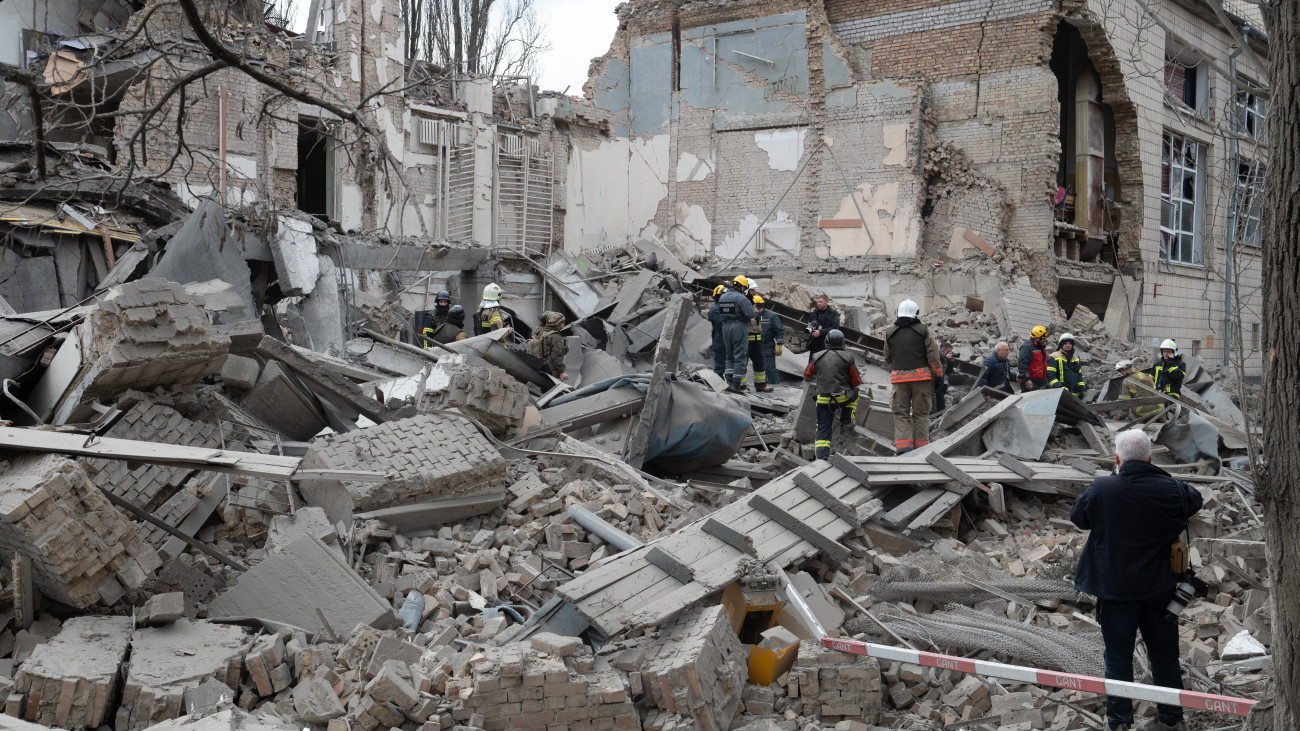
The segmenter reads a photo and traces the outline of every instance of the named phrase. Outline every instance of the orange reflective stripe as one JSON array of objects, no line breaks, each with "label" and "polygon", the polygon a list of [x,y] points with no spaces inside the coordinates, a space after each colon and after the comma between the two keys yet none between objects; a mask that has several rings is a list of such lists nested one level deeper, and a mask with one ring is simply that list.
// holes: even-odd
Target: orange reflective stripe
[{"label": "orange reflective stripe", "polygon": [[917,368],[919,369],[899,370],[895,370],[891,371],[891,383],[914,382],[931,380],[932,374],[928,368]]},{"label": "orange reflective stripe", "polygon": [[907,447],[911,447],[915,444],[913,440],[895,440],[894,444],[896,448]]}]

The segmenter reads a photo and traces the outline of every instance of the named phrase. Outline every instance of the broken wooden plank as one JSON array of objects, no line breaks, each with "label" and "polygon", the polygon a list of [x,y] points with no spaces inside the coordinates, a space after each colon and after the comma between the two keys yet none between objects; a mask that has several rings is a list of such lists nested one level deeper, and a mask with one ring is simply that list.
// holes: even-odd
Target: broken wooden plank
[{"label": "broken wooden plank", "polygon": [[280,480],[290,479],[298,468],[301,458],[222,450],[206,447],[196,447],[114,438],[100,438],[95,435],[30,428],[0,427],[0,448],[128,461]]},{"label": "broken wooden plank", "polygon": [[1035,475],[1034,471],[1027,465],[1012,455],[1002,452],[995,453],[995,460],[1001,465],[1007,469],[1026,479],[1034,479]]},{"label": "broken wooden plank", "polygon": [[829,509],[838,517],[848,523],[853,524],[857,521],[853,510],[831,494],[828,490],[804,472],[797,472],[794,476],[795,485],[806,492],[815,499]]},{"label": "broken wooden plank", "polygon": [[1085,422],[1080,422],[1077,427],[1091,448],[1099,454],[1104,456],[1113,454],[1113,450],[1097,432],[1096,428],[1092,424]]},{"label": "broken wooden plank", "polygon": [[907,530],[914,530],[931,527],[937,521],[947,515],[972,489],[964,486],[960,492],[949,491],[940,496],[908,524]]},{"label": "broken wooden plank", "polygon": [[954,480],[965,487],[979,489],[989,494],[993,494],[991,490],[980,481],[976,479],[936,451],[926,455],[926,461]]},{"label": "broken wooden plank", "polygon": [[683,584],[690,583],[693,579],[693,572],[690,567],[661,547],[655,545],[644,555],[647,561]]},{"label": "broken wooden plank", "polygon": [[725,543],[735,549],[751,556],[756,555],[755,548],[750,537],[735,530],[726,524],[710,517],[701,526],[701,531]]},{"label": "broken wooden plank", "polygon": [[931,504],[942,495],[947,494],[946,490],[936,487],[922,489],[886,513],[881,519],[886,525],[897,528],[907,522]]},{"label": "broken wooden plank", "polygon": [[664,321],[661,340],[655,352],[654,365],[644,404],[638,419],[634,421],[626,443],[624,460],[634,468],[639,469],[644,465],[645,454],[658,410],[658,406],[668,389],[666,377],[677,368],[684,333],[688,320],[687,314],[693,302],[689,294],[680,294],[673,297],[668,306],[668,315]]},{"label": "broken wooden plank", "polygon": [[749,500],[750,506],[799,538],[826,553],[831,560],[838,563],[847,559],[851,553],[849,549],[806,523],[796,518],[761,495],[755,494]]}]

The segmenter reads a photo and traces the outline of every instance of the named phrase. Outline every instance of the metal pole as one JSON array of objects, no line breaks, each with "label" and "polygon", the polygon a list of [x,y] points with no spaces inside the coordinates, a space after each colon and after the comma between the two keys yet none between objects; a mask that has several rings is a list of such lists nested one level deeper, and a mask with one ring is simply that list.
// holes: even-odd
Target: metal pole
[{"label": "metal pole", "polygon": [[630,550],[644,545],[644,543],[621,530],[613,526],[590,511],[578,505],[570,505],[568,509],[569,514],[587,531],[595,534],[607,543],[617,548],[620,552]]}]

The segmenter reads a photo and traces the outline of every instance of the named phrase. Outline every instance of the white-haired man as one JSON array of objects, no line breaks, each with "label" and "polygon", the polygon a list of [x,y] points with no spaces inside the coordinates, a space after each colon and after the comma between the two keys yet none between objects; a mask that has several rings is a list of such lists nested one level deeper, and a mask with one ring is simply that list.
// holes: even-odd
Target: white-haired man
[{"label": "white-haired man", "polygon": [[[1178,580],[1171,566],[1171,546],[1185,529],[1188,518],[1203,506],[1200,493],[1151,463],[1151,443],[1144,431],[1131,429],[1116,436],[1116,474],[1096,479],[1076,500],[1069,515],[1076,526],[1090,531],[1075,573],[1075,589],[1097,597],[1097,613],[1103,636],[1106,678],[1132,682],[1134,648],[1139,630],[1147,647],[1153,679],[1157,685],[1182,689],[1177,623],[1170,623],[1164,615]],[[1142,726],[1141,731],[1187,731],[1180,706],[1157,705],[1157,719]],[[1110,729],[1131,729],[1134,716],[1130,699],[1107,697],[1107,719]]]}]

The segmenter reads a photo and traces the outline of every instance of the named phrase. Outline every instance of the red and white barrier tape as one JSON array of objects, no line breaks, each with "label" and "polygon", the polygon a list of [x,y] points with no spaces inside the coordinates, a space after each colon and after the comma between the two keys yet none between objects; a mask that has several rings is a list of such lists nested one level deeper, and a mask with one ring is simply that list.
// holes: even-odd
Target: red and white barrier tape
[{"label": "red and white barrier tape", "polygon": [[846,639],[824,637],[821,641],[821,645],[836,651],[979,675],[1020,682],[1108,695],[1239,716],[1247,716],[1257,701],[1137,683],[1113,680],[1089,676],[1049,671],[1033,668],[931,653]]}]

